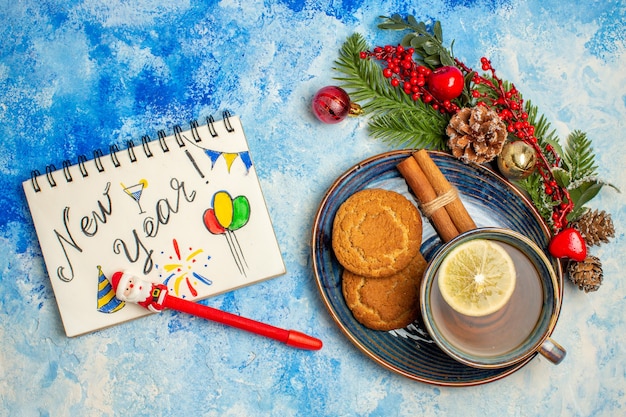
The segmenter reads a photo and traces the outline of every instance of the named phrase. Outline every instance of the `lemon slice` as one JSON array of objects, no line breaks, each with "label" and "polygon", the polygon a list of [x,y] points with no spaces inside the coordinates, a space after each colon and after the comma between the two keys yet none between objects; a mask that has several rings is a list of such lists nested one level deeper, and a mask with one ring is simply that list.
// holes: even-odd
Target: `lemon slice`
[{"label": "lemon slice", "polygon": [[509,300],[515,288],[516,274],[514,263],[510,256],[500,244],[484,239],[475,239],[463,243],[450,251],[441,264],[438,277],[438,286],[443,297],[450,307],[462,314],[470,316],[484,316],[495,312],[503,307]]}]

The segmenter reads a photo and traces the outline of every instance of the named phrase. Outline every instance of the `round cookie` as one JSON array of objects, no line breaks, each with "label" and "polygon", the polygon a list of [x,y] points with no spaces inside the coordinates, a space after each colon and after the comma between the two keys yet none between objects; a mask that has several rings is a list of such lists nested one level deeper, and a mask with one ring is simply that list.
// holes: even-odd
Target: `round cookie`
[{"label": "round cookie", "polygon": [[370,329],[386,331],[405,327],[414,321],[419,315],[419,288],[427,263],[419,252],[418,254],[405,269],[396,274],[387,277],[379,278],[364,277],[355,274],[345,269],[342,276],[342,290],[346,303],[356,320]]},{"label": "round cookie", "polygon": [[332,234],[332,247],[339,263],[345,268],[358,275],[374,277],[384,277],[398,272],[405,268],[419,251],[422,238],[422,221],[418,209],[405,197],[397,192],[381,189],[364,189],[350,196],[339,208],[334,218]]}]

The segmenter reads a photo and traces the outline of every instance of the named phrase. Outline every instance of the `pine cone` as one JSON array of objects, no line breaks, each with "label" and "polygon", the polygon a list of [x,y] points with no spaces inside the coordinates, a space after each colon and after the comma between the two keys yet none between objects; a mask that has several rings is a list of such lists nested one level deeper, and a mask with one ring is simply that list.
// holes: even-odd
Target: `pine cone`
[{"label": "pine cone", "polygon": [[602,283],[603,277],[602,265],[601,264],[600,259],[592,255],[588,255],[584,261],[578,262],[570,262],[567,271],[570,279],[580,290],[584,290],[586,292],[590,292],[597,291]]},{"label": "pine cone", "polygon": [[479,163],[488,162],[494,159],[502,150],[507,134],[506,126],[497,113],[483,106],[478,106],[471,108],[464,108],[452,117],[446,129],[446,134],[449,136],[448,145],[455,157],[466,163],[472,162]]},{"label": "pine cone", "polygon": [[614,226],[610,215],[604,211],[593,210],[588,210],[578,219],[570,224],[571,226],[577,229],[583,237],[587,245],[591,246],[609,242],[609,238],[613,238],[615,234]]}]

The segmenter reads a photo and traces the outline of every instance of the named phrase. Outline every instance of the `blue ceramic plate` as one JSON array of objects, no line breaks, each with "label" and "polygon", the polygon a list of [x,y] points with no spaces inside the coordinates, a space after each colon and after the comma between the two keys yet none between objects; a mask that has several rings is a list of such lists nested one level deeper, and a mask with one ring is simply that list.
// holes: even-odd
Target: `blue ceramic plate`
[{"label": "blue ceramic plate", "polygon": [[[325,195],[315,218],[312,233],[312,252],[314,272],[323,301],[335,322],[355,346],[372,359],[384,367],[414,380],[437,385],[450,386],[466,386],[482,384],[502,378],[518,370],[534,357],[508,367],[493,369],[479,369],[464,365],[447,356],[430,338],[422,322],[418,320],[405,328],[386,332],[370,330],[355,320],[344,301],[341,289],[342,268],[335,258],[331,244],[331,236],[333,220],[340,205],[355,192],[367,188],[383,188],[401,193],[412,201],[416,201],[395,166],[412,154],[412,149],[385,153],[369,158],[354,166],[336,180]],[[523,233],[546,252],[550,236],[549,230],[530,202],[504,179],[484,166],[466,165],[450,155],[439,152],[430,152],[431,157],[447,178],[457,189],[463,202],[478,227],[494,226],[507,228]],[[427,261],[431,260],[442,242],[430,224],[424,220],[422,252]],[[559,262],[551,257],[558,280],[560,293],[563,287],[562,269]]]}]

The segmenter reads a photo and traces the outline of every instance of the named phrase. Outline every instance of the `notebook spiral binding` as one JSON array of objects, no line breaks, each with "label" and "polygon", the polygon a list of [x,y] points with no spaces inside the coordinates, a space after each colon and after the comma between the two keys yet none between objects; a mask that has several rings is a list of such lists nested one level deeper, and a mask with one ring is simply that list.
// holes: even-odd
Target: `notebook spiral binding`
[{"label": "notebook spiral binding", "polygon": [[[55,188],[57,184],[54,174],[57,170],[54,164],[49,164],[45,169],[45,177],[50,187]],[[147,158],[153,157],[151,146],[153,142],[147,134],[141,137],[141,149]],[[118,156],[121,151],[117,144],[109,145],[109,155],[115,168],[122,166]],[[105,171],[102,159],[105,155],[100,149],[93,150],[93,161],[98,172],[101,173]],[[77,157],[77,164],[80,173],[83,178],[89,175],[86,165],[89,160],[84,154]],[[126,143],[126,149],[129,161],[133,163],[138,160],[134,149],[139,146],[129,139]],[[175,141],[180,149],[186,146],[185,142],[182,136],[183,130],[179,125],[174,125],[173,130]],[[74,180],[70,171],[72,164],[70,160],[65,160],[62,164],[62,171],[65,181],[69,183]],[[190,129],[193,140],[198,144],[202,139],[198,131],[200,125],[197,120],[190,121]],[[167,136],[164,130],[159,130],[157,140],[162,152],[166,153],[170,151],[169,147],[165,140]],[[36,169],[31,172],[31,184],[35,192],[40,192],[42,189],[37,178],[42,174]],[[228,110],[224,110],[222,114],[223,118],[222,120],[227,132],[231,133],[235,130],[232,126],[230,119],[231,114]],[[218,134],[215,128],[215,119],[210,114],[206,119],[206,123],[211,137],[216,138]]]}]

